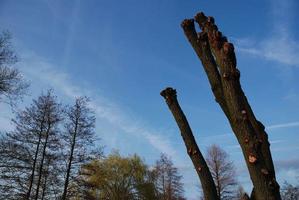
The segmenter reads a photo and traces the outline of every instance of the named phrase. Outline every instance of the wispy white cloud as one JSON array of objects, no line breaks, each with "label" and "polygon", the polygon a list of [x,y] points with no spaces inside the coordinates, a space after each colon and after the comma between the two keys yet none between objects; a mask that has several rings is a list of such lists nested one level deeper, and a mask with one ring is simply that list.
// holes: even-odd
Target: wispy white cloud
[{"label": "wispy white cloud", "polygon": [[289,122],[285,123],[277,124],[270,125],[266,127],[267,130],[271,130],[281,128],[286,128],[295,127],[299,126],[299,121],[294,121],[296,122]]},{"label": "wispy white cloud", "polygon": [[64,53],[63,64],[66,65],[67,65],[69,60],[73,45],[77,25],[79,20],[80,8],[80,0],[76,0],[75,2],[74,0],[73,6],[71,10],[71,16],[70,21],[71,19],[68,29],[68,31],[66,39]]},{"label": "wispy white cloud", "polygon": [[287,95],[283,97],[284,100],[291,101],[298,101],[299,99],[299,94],[294,91],[290,91]]},{"label": "wispy white cloud", "polygon": [[[146,124],[140,116],[136,116],[126,109],[117,104],[103,95],[97,93],[97,92],[82,86],[75,83],[67,73],[57,70],[60,66],[55,66],[44,59],[31,52],[23,53],[22,63],[20,63],[20,68],[27,78],[38,84],[38,92],[32,96],[38,95],[41,89],[50,88],[54,88],[56,93],[59,93],[59,97],[64,97],[70,100],[83,95],[91,98],[90,106],[95,110],[98,125],[97,131],[101,133],[100,137],[103,139],[104,145],[109,147],[109,149],[118,148],[119,141],[125,141],[126,145],[125,146],[127,152],[131,153],[135,153],[137,152],[130,152],[130,145],[133,145],[141,140],[148,144],[148,146],[146,146],[138,152],[139,155],[144,155],[146,159],[152,159],[153,155],[147,155],[147,152],[151,152],[153,148],[158,153],[154,156],[158,158],[160,151],[170,156],[180,171],[184,176],[183,183],[187,185],[195,185],[198,181],[195,170],[193,170],[191,161],[186,157],[179,157],[180,153],[173,145],[170,139],[163,135],[163,131],[147,126]],[[103,133],[101,125],[110,126],[104,130],[112,132],[107,133]],[[188,171],[180,168],[180,166],[185,166],[190,161]],[[136,138],[133,141],[132,138]],[[186,175],[189,178],[185,178]]]},{"label": "wispy white cloud", "polygon": [[160,152],[163,152],[167,154],[178,161],[176,154],[176,150],[171,146],[171,142],[158,131],[145,125],[142,120],[135,120],[139,117],[129,115],[118,105],[111,100],[99,95],[94,91],[75,84],[74,82],[68,74],[57,70],[60,66],[55,66],[49,62],[33,53],[26,52],[22,54],[23,56],[21,66],[24,73],[29,79],[34,80],[41,85],[46,85],[49,87],[54,88],[57,92],[61,93],[66,97],[70,99],[83,95],[91,97],[92,101],[90,105],[95,111],[97,118],[108,121],[112,125],[128,134],[133,134],[144,139],[153,147]]},{"label": "wispy white cloud", "polygon": [[[205,148],[214,143],[217,143],[221,141],[221,146],[226,149],[230,151],[233,150],[232,155],[233,154],[238,153],[240,153],[240,151],[233,151],[240,148],[240,145],[239,145],[235,136],[234,133],[230,132],[232,133],[228,133],[213,135],[209,136],[200,138],[199,143],[201,147],[205,147]],[[290,122],[274,124],[266,126],[266,130],[287,129],[285,128],[299,127],[299,121],[292,121],[294,122]],[[284,138],[285,139],[279,139],[271,140],[270,143],[272,144],[276,144],[288,141]]]},{"label": "wispy white cloud", "polygon": [[288,0],[282,1],[272,0],[271,17],[272,21],[272,30],[269,31],[269,36],[266,38],[260,40],[256,40],[248,38],[234,39],[238,51],[256,56],[263,58],[267,60],[274,61],[287,65],[292,66],[299,66],[299,41],[294,38],[292,32],[291,27],[291,23],[294,19],[293,14],[295,12],[293,8],[294,4],[293,0]]},{"label": "wispy white cloud", "polygon": [[292,66],[299,66],[299,42],[285,35],[281,36],[275,36],[271,38],[260,41],[253,47],[249,46],[243,46],[238,44],[238,41],[237,44],[237,50],[241,52],[245,53],[264,58],[264,59],[272,61],[276,61],[280,63]]},{"label": "wispy white cloud", "polygon": [[295,169],[299,170],[299,159],[286,159],[284,160],[276,160],[274,161],[276,168],[280,170],[285,169]]}]

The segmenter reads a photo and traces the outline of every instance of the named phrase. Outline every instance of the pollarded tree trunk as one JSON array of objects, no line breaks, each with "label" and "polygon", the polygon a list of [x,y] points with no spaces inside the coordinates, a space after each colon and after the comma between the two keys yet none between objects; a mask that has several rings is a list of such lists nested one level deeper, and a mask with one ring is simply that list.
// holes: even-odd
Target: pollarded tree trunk
[{"label": "pollarded tree trunk", "polygon": [[279,186],[276,180],[274,168],[270,150],[270,146],[265,128],[256,118],[241,87],[239,79],[240,73],[236,66],[236,59],[233,45],[227,41],[226,37],[223,37],[221,33],[216,26],[212,17],[207,17],[202,13],[195,15],[195,20],[199,25],[202,31],[197,34],[194,24],[194,19],[188,19],[183,21],[181,25],[189,41],[200,60],[208,77],[210,84],[216,100],[222,108],[241,147],[249,172],[255,190],[252,194],[252,198],[259,200],[280,200]]},{"label": "pollarded tree trunk", "polygon": [[176,90],[171,88],[167,88],[159,94],[165,98],[166,102],[174,117],[178,125],[188,153],[192,161],[201,182],[205,199],[214,200],[219,200],[214,182],[208,167],[202,153],[201,153],[193,135],[192,131],[186,118],[177,100]]}]

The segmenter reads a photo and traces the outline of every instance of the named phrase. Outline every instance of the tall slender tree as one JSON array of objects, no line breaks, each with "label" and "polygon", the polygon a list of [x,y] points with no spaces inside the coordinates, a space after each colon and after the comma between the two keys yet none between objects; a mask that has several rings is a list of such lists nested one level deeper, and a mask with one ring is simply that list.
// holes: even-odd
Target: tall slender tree
[{"label": "tall slender tree", "polygon": [[65,148],[68,148],[67,160],[67,164],[66,175],[64,185],[64,189],[62,197],[63,200],[67,199],[68,188],[70,179],[73,175],[74,170],[73,168],[77,169],[76,174],[79,170],[78,166],[84,164],[88,159],[89,154],[88,150],[91,150],[96,138],[95,137],[95,130],[94,132],[95,124],[95,117],[94,113],[88,106],[88,99],[85,97],[80,97],[76,99],[76,100],[74,105],[67,108],[66,113],[66,118],[65,131],[64,136]]},{"label": "tall slender tree", "polygon": [[154,173],[156,177],[156,187],[158,191],[159,197],[160,200],[177,200],[184,199],[184,197],[183,192],[184,194],[183,184],[181,181],[182,177],[179,173],[177,168],[174,165],[172,161],[167,155],[163,154],[161,154],[160,158],[156,163],[155,167],[154,168]]},{"label": "tall slender tree", "polygon": [[40,190],[43,173],[44,166],[44,162],[48,152],[48,148],[57,148],[57,147],[56,143],[60,140],[57,139],[57,134],[59,134],[58,125],[61,120],[62,120],[61,113],[61,106],[57,101],[55,96],[53,95],[51,90],[49,90],[46,95],[43,95],[39,97],[39,101],[41,102],[41,106],[44,108],[45,118],[44,117],[45,125],[44,130],[42,133],[42,140],[43,138],[41,156],[39,163],[38,176],[35,198],[36,200],[38,199]]},{"label": "tall slender tree", "polygon": [[[32,197],[38,198],[38,193],[41,183],[43,172],[44,160],[50,150],[57,151],[57,126],[60,120],[60,106],[57,102],[51,91],[48,91],[46,95],[42,95],[29,106],[22,111],[19,111],[16,116],[12,121],[15,128],[12,132],[6,134],[2,140],[3,144],[0,156],[7,163],[1,169],[4,177],[14,177],[18,176],[18,178],[10,179],[11,184],[15,185],[12,194],[18,191],[18,185],[23,187],[22,192],[17,196],[23,196],[22,199],[29,199]],[[35,194],[33,195],[33,189],[35,186]]]}]

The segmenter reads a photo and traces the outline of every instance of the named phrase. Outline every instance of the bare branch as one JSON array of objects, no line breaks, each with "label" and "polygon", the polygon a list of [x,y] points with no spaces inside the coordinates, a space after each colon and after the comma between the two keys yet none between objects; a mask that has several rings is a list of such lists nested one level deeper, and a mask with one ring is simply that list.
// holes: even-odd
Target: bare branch
[{"label": "bare branch", "polygon": [[18,59],[13,49],[10,41],[11,37],[10,33],[6,31],[7,32],[2,32],[2,34],[0,34],[0,101],[14,105],[17,100],[22,99],[22,97],[26,92],[26,90],[29,86],[28,82],[24,81],[23,77],[19,71],[18,69],[12,68],[10,66],[16,63]]}]

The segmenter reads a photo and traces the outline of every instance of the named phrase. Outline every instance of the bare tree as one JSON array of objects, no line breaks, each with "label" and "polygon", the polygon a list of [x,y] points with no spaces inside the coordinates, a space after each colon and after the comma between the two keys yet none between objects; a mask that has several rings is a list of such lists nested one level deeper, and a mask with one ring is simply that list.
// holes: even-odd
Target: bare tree
[{"label": "bare tree", "polygon": [[155,167],[154,168],[154,172],[156,181],[156,187],[158,191],[159,197],[160,200],[177,200],[184,199],[183,193],[184,193],[183,187],[183,183],[181,182],[182,176],[180,175],[179,174],[178,170],[174,165],[171,160],[167,155],[163,154],[161,154],[160,158],[156,163]]},{"label": "bare tree", "polygon": [[23,110],[16,113],[16,117],[12,121],[15,128],[12,132],[7,133],[0,138],[0,179],[0,191],[4,199],[61,199],[59,198],[69,199],[67,194],[69,183],[73,186],[77,183],[75,177],[79,175],[79,169],[81,165],[91,160],[102,156],[102,149],[94,147],[96,139],[94,130],[95,124],[94,112],[88,106],[88,102],[87,98],[83,97],[76,99],[75,105],[64,108],[58,102],[50,89],[45,95],[42,95],[29,106]]},{"label": "bare tree", "polygon": [[74,175],[74,171],[77,173],[79,170],[78,166],[83,164],[90,159],[87,158],[91,153],[87,150],[91,150],[96,138],[95,139],[95,134],[94,130],[95,126],[95,118],[94,113],[88,106],[88,99],[85,97],[81,97],[76,99],[75,103],[72,107],[68,107],[66,111],[66,128],[64,136],[65,145],[68,149],[68,153],[67,157],[68,163],[67,162],[66,176],[64,184],[64,190],[62,198],[63,200],[67,199],[67,195],[70,178]]},{"label": "bare tree", "polygon": [[207,163],[208,165],[216,186],[217,193],[220,198],[220,200],[228,200],[233,199],[236,195],[237,188],[238,184],[237,184],[235,168],[232,161],[229,160],[229,156],[223,149],[218,146],[214,144],[209,147],[208,148],[206,157]]},{"label": "bare tree", "polygon": [[[10,192],[12,197],[16,198],[22,195],[22,199],[29,199],[32,197],[38,198],[38,194],[42,185],[42,181],[44,178],[46,168],[49,169],[48,164],[51,162],[43,162],[58,149],[57,143],[59,142],[57,136],[58,131],[57,126],[60,121],[60,106],[56,101],[56,99],[50,90],[46,95],[42,95],[29,106],[22,111],[17,112],[16,116],[12,121],[15,128],[12,132],[5,134],[2,139],[2,147],[0,153],[0,157],[3,162],[3,166],[1,166],[2,178],[3,185],[12,185],[13,187]],[[35,196],[32,194],[35,189]]]},{"label": "bare tree", "polygon": [[52,95],[52,91],[48,91],[46,95],[42,95],[40,98],[41,103],[42,101],[42,106],[44,106],[45,118],[45,129],[43,133],[43,144],[41,155],[41,159],[39,165],[39,173],[36,190],[35,198],[36,200],[38,199],[40,190],[42,177],[43,173],[44,162],[48,152],[47,148],[56,148],[57,146],[57,142],[60,140],[57,138],[57,134],[59,134],[58,127],[59,122],[62,120],[61,113],[61,105],[57,103],[56,97]]},{"label": "bare tree", "polygon": [[[275,172],[272,158],[270,150],[270,145],[265,128],[261,122],[257,120],[241,87],[240,80],[240,72],[236,66],[236,59],[233,44],[229,43],[226,37],[224,37],[215,24],[213,17],[206,17],[203,13],[199,13],[192,19],[187,19],[183,21],[181,25],[187,38],[201,62],[210,83],[212,92],[227,118],[242,150],[253,185],[253,190],[251,194],[251,199],[260,200],[281,200],[279,185],[276,180]],[[205,164],[203,157],[200,155],[195,156],[199,150],[195,142],[192,132],[186,119],[178,104],[175,91],[171,88],[168,88],[161,92],[174,116],[180,129],[187,148],[193,151],[196,147],[196,153],[191,156],[195,168],[201,167],[199,163]],[[205,187],[210,180],[209,170],[197,171],[200,179],[202,183],[205,199],[218,199],[214,184],[210,184],[210,188]],[[198,33],[195,28],[194,21],[196,21],[202,31]],[[205,175],[201,175],[204,171]]]},{"label": "bare tree", "polygon": [[11,65],[15,64],[18,60],[16,55],[12,47],[10,40],[11,40],[11,36],[9,32],[5,31],[1,33],[0,34],[0,100],[8,103],[13,104],[16,100],[21,98],[25,92],[29,85],[28,84],[23,78],[21,74],[18,69],[12,68],[11,69]]},{"label": "bare tree", "polygon": [[1,192],[0,199],[2,200],[25,199],[28,188],[28,184],[27,184],[30,174],[32,161],[30,148],[21,144],[21,143],[17,142],[10,138],[6,135],[2,135],[0,139],[0,194]]},{"label": "bare tree", "polygon": [[282,199],[285,200],[298,200],[299,198],[299,187],[297,186],[295,186],[287,182],[284,182],[284,183],[281,189],[282,195]]}]

